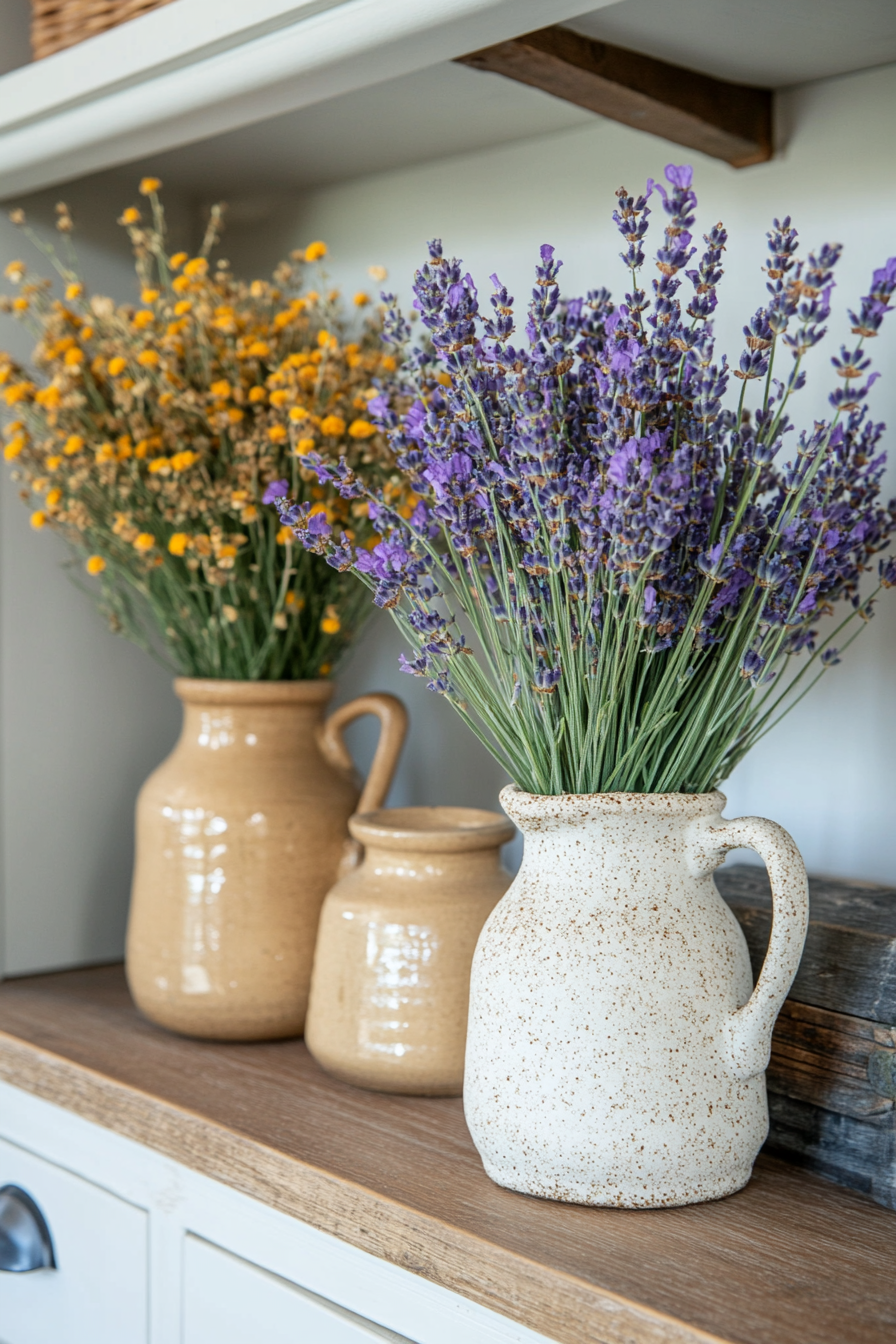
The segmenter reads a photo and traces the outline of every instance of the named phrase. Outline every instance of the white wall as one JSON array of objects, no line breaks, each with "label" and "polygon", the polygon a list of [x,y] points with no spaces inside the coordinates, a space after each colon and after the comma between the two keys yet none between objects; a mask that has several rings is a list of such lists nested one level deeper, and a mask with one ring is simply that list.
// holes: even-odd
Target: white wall
[{"label": "white wall", "polygon": [[[655,138],[597,118],[592,126],[322,189],[284,204],[266,226],[230,233],[226,249],[236,267],[261,273],[291,247],[321,237],[330,244],[333,274],[349,293],[365,280],[369,263],[387,264],[392,284],[405,296],[429,236],[442,236],[447,250],[462,257],[484,291],[495,269],[521,303],[526,299],[539,243],[552,242],[565,262],[562,278],[569,294],[604,283],[620,294],[626,277],[617,258],[621,243],[609,219],[618,185],[637,191],[668,162],[694,162],[702,229],[723,219],[731,235],[717,327],[721,347],[735,361],[741,349],[741,327],[764,298],[764,235],[773,217],[791,213],[807,248],[835,239],[845,244],[830,336],[809,367],[810,384],[797,407],[801,424],[824,412],[832,381],[828,360],[848,331],[844,310],[866,291],[872,268],[896,252],[896,65],[787,91],[779,100],[779,123],[788,143],[773,162],[741,171]],[[790,828],[813,871],[896,883],[896,711],[896,594],[885,594],[875,621],[841,663],[777,731],[758,747],[727,784],[730,814],[759,812]],[[400,641],[389,626],[371,629],[346,670],[347,685],[390,684],[412,704],[414,728],[398,791],[402,800],[493,803],[500,776],[438,698],[394,668]],[[891,424],[888,495],[896,494],[896,314],[872,351],[884,377],[874,390],[873,414]]]},{"label": "white wall", "polygon": [[[440,235],[482,282],[496,269],[523,303],[539,243],[550,241],[564,258],[567,293],[605,282],[620,292],[619,240],[608,218],[618,184],[637,189],[668,162],[694,161],[703,227],[723,218],[731,235],[718,331],[732,359],[740,352],[740,327],[763,299],[763,235],[773,215],[791,212],[808,246],[835,239],[845,242],[834,333],[846,334],[841,311],[865,289],[872,268],[896,251],[896,66],[799,88],[781,99],[789,143],[775,162],[740,172],[610,122],[323,189],[283,203],[266,224],[232,228],[225,250],[242,274],[264,274],[288,248],[321,236],[330,244],[334,277],[350,292],[365,282],[368,264],[383,263],[404,295],[430,235]],[[138,651],[111,636],[59,569],[60,551],[48,537],[35,535],[7,482],[0,514],[0,699],[3,737],[2,790],[7,973],[115,956],[121,950],[131,858],[131,814],[136,787],[174,741],[179,715],[166,675]],[[890,600],[844,663],[736,773],[728,787],[730,811],[771,815],[792,830],[811,870],[896,883],[894,831],[896,599]],[[377,613],[341,672],[340,699],[367,689],[395,689],[412,709],[411,738],[393,794],[393,802],[496,804],[502,774],[441,699],[396,670],[400,641],[388,618]],[[136,171],[88,180],[65,190],[83,221],[80,248],[93,283],[123,297],[130,293],[130,270],[114,217],[130,195]],[[896,318],[873,352],[886,376],[875,390],[874,412],[896,428],[896,325]],[[831,346],[815,359],[802,409],[805,420],[824,410]],[[21,254],[21,242],[4,220],[0,221],[0,260]],[[372,728],[353,729],[359,760],[370,759]],[[55,194],[46,193],[28,207],[50,217]],[[4,322],[0,347],[11,342]]]}]

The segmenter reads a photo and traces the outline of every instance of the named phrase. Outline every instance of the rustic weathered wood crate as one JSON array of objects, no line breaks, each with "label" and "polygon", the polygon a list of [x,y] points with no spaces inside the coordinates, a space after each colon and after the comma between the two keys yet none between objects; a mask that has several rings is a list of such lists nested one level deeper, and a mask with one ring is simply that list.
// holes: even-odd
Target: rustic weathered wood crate
[{"label": "rustic weathered wood crate", "polygon": [[[810,879],[810,925],[800,969],[775,1030],[767,1080],[771,1127],[766,1149],[849,1187],[866,1192],[885,1207],[896,1208],[896,889],[822,879]],[[739,864],[717,871],[716,884],[742,925],[748,944],[755,978],[761,966],[770,933],[772,902],[765,869]]]}]

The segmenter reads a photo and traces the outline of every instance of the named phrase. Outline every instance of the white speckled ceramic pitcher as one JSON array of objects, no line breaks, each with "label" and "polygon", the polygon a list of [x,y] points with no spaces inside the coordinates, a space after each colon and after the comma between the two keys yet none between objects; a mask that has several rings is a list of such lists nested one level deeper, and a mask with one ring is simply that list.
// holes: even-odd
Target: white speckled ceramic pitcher
[{"label": "white speckled ceramic pitcher", "polygon": [[[774,1023],[798,967],[809,917],[806,872],[793,840],[780,826],[760,818],[723,819],[724,795],[626,794],[535,796],[510,786],[500,795],[503,806],[525,835],[524,860],[516,879],[484,925],[473,962],[464,1092],[466,1120],[489,1177],[509,1189],[569,1202],[627,1207],[679,1205],[722,1197],[745,1186],[769,1125],[764,1080]],[[768,954],[755,990],[745,941],[736,919],[718,893],[712,875],[730,849],[753,847],[768,867],[774,899],[774,922]]]}]

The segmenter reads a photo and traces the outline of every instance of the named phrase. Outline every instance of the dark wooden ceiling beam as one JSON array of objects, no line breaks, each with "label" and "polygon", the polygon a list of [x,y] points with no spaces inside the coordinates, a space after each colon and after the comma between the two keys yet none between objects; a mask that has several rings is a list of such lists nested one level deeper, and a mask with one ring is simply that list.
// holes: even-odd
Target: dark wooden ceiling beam
[{"label": "dark wooden ceiling beam", "polygon": [[585,37],[555,25],[458,58],[460,63],[502,75],[537,88],[596,113],[723,160],[738,168],[765,161],[772,157],[772,92],[766,89],[730,83],[632,51]]}]

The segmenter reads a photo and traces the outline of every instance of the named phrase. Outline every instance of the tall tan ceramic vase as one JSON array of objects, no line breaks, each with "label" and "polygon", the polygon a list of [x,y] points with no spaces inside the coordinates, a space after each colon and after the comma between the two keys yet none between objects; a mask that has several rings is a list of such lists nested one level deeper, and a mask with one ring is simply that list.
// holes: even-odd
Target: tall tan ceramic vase
[{"label": "tall tan ceramic vase", "polygon": [[[362,696],[323,719],[334,688],[328,681],[250,682],[177,678],[174,688],[184,704],[183,730],[172,753],[145,782],[137,802],[135,868],[126,952],[127,979],[137,1005],[149,1019],[182,1034],[229,1040],[273,1039],[303,1032],[316,932],[321,904],[341,865],[352,858],[346,823],[359,804],[369,810],[385,799],[404,739],[408,717],[399,699],[382,693]],[[360,792],[342,735],[343,726],[367,712],[377,715],[382,727],[370,775]]]},{"label": "tall tan ceramic vase", "polygon": [[481,927],[512,880],[500,862],[500,847],[514,836],[514,826],[499,814],[467,808],[421,807],[358,814],[348,822],[352,834],[365,848],[361,867],[341,877],[327,897],[321,913],[306,1032],[307,1047],[326,1071],[355,1085],[395,1093],[453,1096],[462,1093],[471,962]]}]

